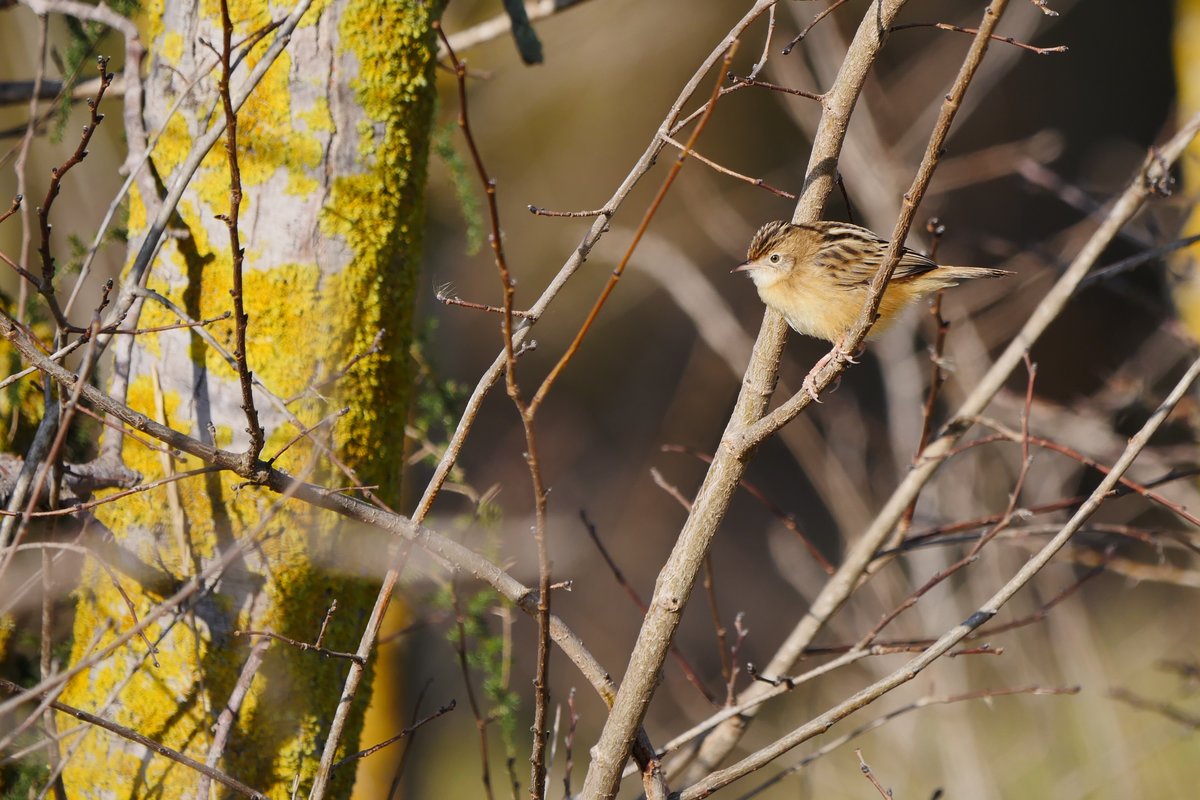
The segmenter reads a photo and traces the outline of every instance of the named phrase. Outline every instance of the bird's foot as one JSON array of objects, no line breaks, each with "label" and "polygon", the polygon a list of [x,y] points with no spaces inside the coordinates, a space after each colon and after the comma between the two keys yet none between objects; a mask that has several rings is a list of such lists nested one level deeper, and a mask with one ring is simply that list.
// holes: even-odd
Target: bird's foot
[{"label": "bird's foot", "polygon": [[812,373],[806,376],[802,385],[802,392],[808,396],[813,403],[820,403],[824,402],[820,399],[813,380]]},{"label": "bird's foot", "polygon": [[835,344],[835,349],[839,358],[847,363],[856,365],[860,363],[859,359],[865,350],[865,345],[861,344],[852,351],[845,347],[844,338],[840,338]]}]

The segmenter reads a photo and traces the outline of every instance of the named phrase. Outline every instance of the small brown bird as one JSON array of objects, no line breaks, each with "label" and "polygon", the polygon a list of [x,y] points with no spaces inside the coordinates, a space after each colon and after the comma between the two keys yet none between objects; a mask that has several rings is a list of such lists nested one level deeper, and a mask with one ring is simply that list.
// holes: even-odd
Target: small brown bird
[{"label": "small brown bird", "polygon": [[[861,312],[871,280],[882,261],[890,243],[864,227],[842,222],[823,221],[799,224],[777,221],[767,223],[756,233],[748,249],[747,261],[732,270],[748,272],[763,302],[780,313],[795,331],[839,344]],[[911,301],[965,279],[1002,277],[1013,273],[993,268],[939,265],[925,256],[904,248],[878,308],[878,320],[871,330],[872,336],[884,330]]]}]

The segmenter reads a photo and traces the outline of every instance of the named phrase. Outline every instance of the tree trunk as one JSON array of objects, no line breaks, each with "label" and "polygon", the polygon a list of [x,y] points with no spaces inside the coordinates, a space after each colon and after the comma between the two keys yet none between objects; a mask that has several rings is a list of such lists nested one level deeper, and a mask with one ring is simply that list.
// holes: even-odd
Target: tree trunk
[{"label": "tree trunk", "polygon": [[[257,380],[254,402],[268,438],[262,457],[269,458],[300,433],[345,406],[347,414],[293,445],[274,464],[296,475],[318,464],[314,476],[339,486],[375,484],[384,499],[397,495],[409,391],[408,353],[422,226],[422,198],[434,97],[435,20],[442,2],[369,3],[337,0],[308,12],[282,55],[239,112],[238,153],[245,196],[241,209],[248,363]],[[103,505],[98,514],[122,545],[182,583],[252,535],[257,542],[180,608],[146,632],[159,649],[155,668],[139,638],[71,683],[63,701],[104,714],[203,762],[208,753],[214,726],[240,676],[251,642],[237,630],[265,630],[312,643],[332,600],[339,604],[323,643],[333,650],[353,650],[375,592],[368,582],[337,569],[361,542],[331,517],[291,502],[272,516],[275,497],[223,475],[209,473]],[[297,774],[306,787],[337,703],[348,663],[272,642],[240,711],[218,768],[273,797],[286,797]],[[125,369],[129,404],[151,417],[227,448],[245,449],[249,436],[237,374],[220,352],[193,327],[116,341],[117,392]],[[143,22],[150,54],[143,119],[150,134],[166,126],[151,160],[156,181],[167,186],[197,136],[220,119],[219,68],[211,69],[222,38],[217,4],[166,3]],[[208,156],[179,204],[176,221],[149,274],[147,288],[170,300],[193,320],[210,319],[231,310],[232,262],[227,229],[215,216],[229,212],[229,167],[220,144]],[[65,773],[71,797],[195,797],[200,775],[138,746],[93,730]],[[110,638],[134,623],[122,598],[105,574],[93,570],[79,596],[73,660]],[[148,481],[201,466],[192,458],[169,460],[130,437],[115,443],[123,460]],[[249,40],[272,21],[265,7],[234,7],[235,44]],[[140,329],[173,324],[179,318],[159,301],[148,299],[136,324]],[[133,196],[129,224],[133,253],[141,243],[149,217],[145,195]],[[121,579],[139,614],[163,598],[162,590]],[[203,327],[226,352],[234,352],[233,318]],[[268,33],[233,75],[235,87],[258,61],[272,36]],[[334,772],[333,797],[348,796],[354,767]],[[366,697],[362,694],[343,748],[355,747]],[[381,329],[381,351],[346,367],[356,355],[366,352]],[[335,467],[314,440],[328,446],[356,478]]]}]

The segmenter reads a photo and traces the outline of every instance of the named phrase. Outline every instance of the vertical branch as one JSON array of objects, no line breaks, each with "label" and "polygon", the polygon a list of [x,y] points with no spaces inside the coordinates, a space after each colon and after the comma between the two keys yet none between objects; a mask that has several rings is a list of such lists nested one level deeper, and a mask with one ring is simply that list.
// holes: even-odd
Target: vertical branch
[{"label": "vertical branch", "polygon": [[[38,52],[39,57],[29,104],[26,130],[22,138],[14,166],[17,182],[18,199],[28,196],[26,165],[30,147],[36,131],[37,124],[39,96],[45,73],[47,45],[48,17],[45,13],[39,16]],[[19,262],[23,267],[28,265],[29,251],[31,240],[31,227],[29,223],[29,206],[25,204],[20,206],[21,220],[21,241],[19,255]],[[28,290],[25,281],[20,281],[15,316],[20,323],[25,321]],[[18,411],[14,409],[13,423],[9,432],[9,440],[15,435]]]},{"label": "vertical branch", "polygon": [[[988,39],[1006,5],[1006,0],[995,0],[986,10],[980,28],[939,111],[939,116],[910,189],[905,193],[889,250],[871,284],[866,305],[847,342],[850,351],[857,347],[871,323],[884,289],[900,253],[899,249],[940,157],[943,144],[962,101],[987,49]],[[858,585],[874,554],[887,537],[914,494],[907,498],[884,528],[879,516],[847,552],[842,564],[822,589],[804,616],[782,644],[765,669],[768,674],[786,674],[825,623],[841,606]],[[803,391],[767,415],[734,433],[737,451],[744,458],[765,438],[764,434],[775,431],[808,405],[811,398]],[[735,746],[746,726],[745,718],[725,723],[706,739],[699,754],[697,770],[714,768]],[[839,358],[833,358],[815,382],[818,390],[825,388],[843,368]],[[747,700],[764,691],[755,683],[738,699]],[[834,166],[830,163],[820,175],[832,187]],[[841,76],[829,94],[837,95]],[[886,27],[891,24],[890,20],[879,22]]]},{"label": "vertical branch", "polygon": [[[40,654],[40,673],[42,680],[49,678],[53,670],[52,652],[54,607],[53,560],[49,548],[41,548],[42,608]],[[50,782],[56,800],[67,800],[66,792],[59,768],[62,758],[59,748],[58,730],[54,714],[48,707],[44,712],[43,727],[49,740],[47,751],[47,765],[51,773],[56,774],[55,779]]]},{"label": "vertical branch", "polygon": [[[943,318],[941,311],[944,290],[938,290],[934,296],[929,312],[935,323],[934,340],[930,348],[930,382],[925,404],[923,408],[921,429],[913,460],[915,462],[928,443],[932,430],[932,421],[940,391],[946,379],[942,367],[945,342],[950,323]],[[934,216],[927,225],[927,231],[931,237],[929,258],[936,261],[937,250],[945,231],[945,226]],[[902,539],[910,528],[918,500],[914,498],[903,514],[898,525],[898,537]]]},{"label": "vertical branch", "polygon": [[[613,707],[600,736],[584,784],[585,797],[614,797],[635,730],[643,719],[653,695],[658,674],[708,550],[748,460],[749,452],[735,446],[744,428],[761,419],[776,383],[786,326],[780,314],[767,310],[732,414],[691,511],[658,578],[650,609],[640,630]],[[822,123],[814,140],[802,195],[792,219],[798,222],[818,219],[834,183],[833,178],[852,109],[881,46],[886,30],[903,4],[903,0],[877,0],[867,9],[834,86],[822,96]]]},{"label": "vertical branch", "polygon": [[89,98],[87,102],[90,110],[89,122],[85,124],[78,146],[72,155],[58,167],[52,169],[52,177],[42,204],[37,210],[40,244],[38,250],[41,259],[42,273],[38,288],[60,328],[68,329],[69,325],[56,297],[54,289],[55,262],[50,249],[51,225],[49,221],[51,209],[60,191],[63,177],[89,154],[87,148],[98,126],[105,118],[98,111],[101,102],[114,76],[106,70],[109,58],[102,56],[97,59],[97,65],[100,75],[100,85],[95,98]]},{"label": "vertical branch", "polygon": [[248,318],[244,310],[243,283],[244,249],[241,245],[238,223],[242,198],[242,189],[237,151],[238,120],[230,88],[233,27],[228,8],[228,0],[221,0],[222,28],[222,48],[220,54],[222,73],[219,88],[226,124],[226,150],[230,173],[229,213],[217,216],[226,224],[229,234],[233,273],[231,294],[234,307],[235,339],[234,355],[242,397],[242,406],[248,425],[246,430],[250,438],[246,456],[249,464],[256,461],[264,446],[264,433],[254,404],[252,376],[247,364],[246,349],[246,338]]},{"label": "vertical branch", "polygon": [[534,711],[530,793],[532,800],[541,800],[546,789],[546,751],[549,697],[550,607],[551,566],[546,535],[547,494],[541,470],[534,420],[538,402],[526,403],[517,380],[513,332],[515,283],[512,278],[503,247],[496,196],[496,183],[486,169],[469,123],[466,83],[466,64],[456,56],[439,21],[431,23],[442,38],[455,72],[460,102],[458,122],[466,140],[477,171],[485,189],[491,229],[489,241],[501,283],[503,300],[502,329],[506,389],[521,419],[526,442],[525,455],[534,497],[535,517],[534,533],[538,562],[539,587],[537,608],[538,652],[534,688]]},{"label": "vertical branch", "polygon": [[487,719],[479,704],[472,684],[467,654],[467,634],[464,615],[461,606],[456,578],[452,578],[451,593],[457,631],[455,647],[468,700],[478,733],[481,764],[481,779],[486,800],[493,800],[492,784],[490,774],[487,735]]}]

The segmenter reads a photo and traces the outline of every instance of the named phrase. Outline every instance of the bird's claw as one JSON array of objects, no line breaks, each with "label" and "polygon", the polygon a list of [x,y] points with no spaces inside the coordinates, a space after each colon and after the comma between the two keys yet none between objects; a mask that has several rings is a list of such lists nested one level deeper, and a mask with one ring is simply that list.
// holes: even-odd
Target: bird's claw
[{"label": "bird's claw", "polygon": [[802,392],[808,396],[812,402],[820,404],[820,403],[824,402],[820,399],[811,375],[806,377],[802,385]]},{"label": "bird's claw", "polygon": [[840,340],[836,343],[835,348],[838,358],[847,363],[856,365],[860,363],[859,356],[861,356],[865,349],[864,345],[860,345],[852,351],[846,348],[843,341]]}]

